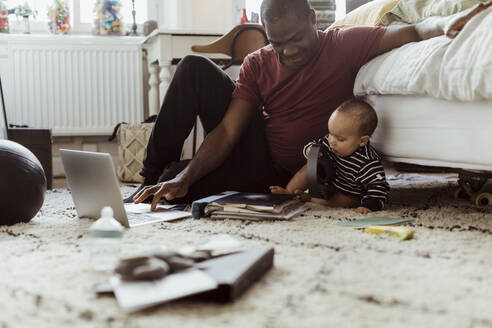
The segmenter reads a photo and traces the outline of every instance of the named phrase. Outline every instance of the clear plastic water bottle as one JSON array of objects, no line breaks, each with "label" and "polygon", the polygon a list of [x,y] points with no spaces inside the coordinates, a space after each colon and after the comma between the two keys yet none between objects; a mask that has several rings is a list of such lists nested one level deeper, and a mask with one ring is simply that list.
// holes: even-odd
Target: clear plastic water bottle
[{"label": "clear plastic water bottle", "polygon": [[104,207],[101,211],[101,217],[96,222],[92,224],[89,230],[90,242],[90,260],[92,267],[96,270],[111,270],[115,268],[118,263],[124,229],[120,223],[113,217],[113,209],[110,207]]}]

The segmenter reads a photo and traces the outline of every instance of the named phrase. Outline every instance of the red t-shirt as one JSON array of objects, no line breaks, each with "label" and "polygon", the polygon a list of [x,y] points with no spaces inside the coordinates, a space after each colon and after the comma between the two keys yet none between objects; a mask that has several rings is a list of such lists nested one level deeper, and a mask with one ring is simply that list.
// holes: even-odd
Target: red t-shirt
[{"label": "red t-shirt", "polygon": [[319,32],[320,47],[310,62],[301,69],[291,69],[281,64],[277,54],[271,44],[247,56],[242,65],[232,98],[239,98],[264,107],[264,111],[268,114],[266,118],[266,137],[273,161],[294,174],[305,162],[302,151],[307,142],[320,138],[327,133],[327,122],[332,112],[344,101],[353,97],[353,87],[356,75],[361,66],[374,56],[385,30],[383,27],[355,27],[350,29]]}]

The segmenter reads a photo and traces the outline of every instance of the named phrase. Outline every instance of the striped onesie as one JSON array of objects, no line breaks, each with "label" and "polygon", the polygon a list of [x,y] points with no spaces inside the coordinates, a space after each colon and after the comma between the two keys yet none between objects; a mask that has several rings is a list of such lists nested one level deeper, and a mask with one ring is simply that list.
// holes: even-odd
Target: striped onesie
[{"label": "striped onesie", "polygon": [[386,180],[384,169],[381,162],[381,157],[373,147],[368,143],[363,147],[361,147],[349,156],[345,157],[340,157],[332,152],[328,143],[328,135],[316,141],[310,142],[304,148],[303,153],[307,159],[306,149],[313,144],[321,144],[321,154],[328,155],[333,162],[335,167],[335,177],[332,183],[336,190],[344,193],[361,198],[361,206],[365,207],[373,211],[381,210],[384,206],[387,200],[389,193],[389,186]]}]

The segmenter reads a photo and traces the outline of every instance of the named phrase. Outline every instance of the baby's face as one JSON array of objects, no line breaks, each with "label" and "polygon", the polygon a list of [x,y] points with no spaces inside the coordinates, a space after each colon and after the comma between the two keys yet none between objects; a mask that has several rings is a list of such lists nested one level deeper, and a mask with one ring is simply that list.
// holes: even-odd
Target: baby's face
[{"label": "baby's face", "polygon": [[328,122],[329,135],[328,139],[330,147],[335,154],[342,157],[347,157],[356,151],[359,147],[364,146],[366,142],[363,141],[359,131],[359,123],[354,116],[336,111],[331,116]]}]

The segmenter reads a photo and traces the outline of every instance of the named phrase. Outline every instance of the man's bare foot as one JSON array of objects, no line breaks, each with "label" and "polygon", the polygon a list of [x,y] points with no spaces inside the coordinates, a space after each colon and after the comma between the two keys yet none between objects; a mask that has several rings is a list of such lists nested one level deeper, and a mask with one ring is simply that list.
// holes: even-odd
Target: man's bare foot
[{"label": "man's bare foot", "polygon": [[446,36],[450,38],[455,38],[463,28],[466,24],[470,20],[479,13],[492,6],[492,0],[485,3],[480,3],[469,9],[455,15],[450,21],[447,25],[444,30]]}]

